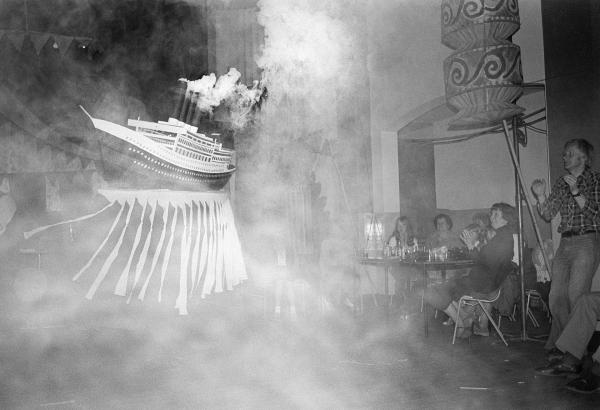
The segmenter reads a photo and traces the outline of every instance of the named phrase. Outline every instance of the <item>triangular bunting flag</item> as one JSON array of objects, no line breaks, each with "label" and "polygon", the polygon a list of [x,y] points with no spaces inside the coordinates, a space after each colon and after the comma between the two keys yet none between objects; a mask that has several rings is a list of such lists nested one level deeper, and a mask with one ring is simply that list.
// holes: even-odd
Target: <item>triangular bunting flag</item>
[{"label": "triangular bunting flag", "polygon": [[79,157],[75,157],[72,161],[69,162],[68,166],[68,170],[76,171],[80,171],[83,169],[81,161]]},{"label": "triangular bunting flag", "polygon": [[49,33],[30,32],[30,36],[33,43],[36,52],[39,56],[40,51],[48,41],[50,37]]},{"label": "triangular bunting flag", "polygon": [[95,162],[93,160],[89,160],[91,161],[87,164],[85,166],[84,170],[96,170]]},{"label": "triangular bunting flag", "polygon": [[68,164],[72,162],[76,156],[76,155],[69,151],[64,151],[66,162],[67,160],[67,164]]},{"label": "triangular bunting flag", "polygon": [[73,37],[73,39],[77,41],[87,47],[89,46],[93,39],[89,37]]},{"label": "triangular bunting flag", "polygon": [[66,52],[70,46],[73,40],[73,37],[69,36],[57,35],[53,35],[53,38],[58,47],[61,57],[65,55]]},{"label": "triangular bunting flag", "polygon": [[65,169],[67,162],[64,151],[53,148],[52,149],[54,168],[57,169]]},{"label": "triangular bunting flag", "polygon": [[61,168],[59,169],[66,169],[67,167],[68,162],[69,162],[64,151],[60,150],[58,150],[58,154],[55,156],[54,161],[57,163],[55,164]]},{"label": "triangular bunting flag", "polygon": [[325,139],[322,145],[320,154],[324,156],[331,156],[332,154],[332,150],[331,143],[329,139]]},{"label": "triangular bunting flag", "polygon": [[24,32],[7,32],[6,36],[11,42],[16,49],[16,50],[20,52],[22,48],[25,36]]},{"label": "triangular bunting flag", "polygon": [[79,156],[80,161],[81,161],[83,171],[84,170],[96,170],[94,162],[89,158],[83,156]]}]

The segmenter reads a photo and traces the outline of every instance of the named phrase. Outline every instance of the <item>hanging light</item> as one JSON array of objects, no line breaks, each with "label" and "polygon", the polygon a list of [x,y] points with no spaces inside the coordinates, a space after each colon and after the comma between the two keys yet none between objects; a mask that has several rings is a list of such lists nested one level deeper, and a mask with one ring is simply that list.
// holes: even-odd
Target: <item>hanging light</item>
[{"label": "hanging light", "polygon": [[523,79],[519,46],[512,43],[509,38],[520,28],[519,12],[517,0],[443,0],[441,6],[442,44],[457,50],[444,61],[444,73],[447,103],[459,112],[449,125],[456,128],[491,125],[520,113],[525,110],[514,103],[521,95]]}]

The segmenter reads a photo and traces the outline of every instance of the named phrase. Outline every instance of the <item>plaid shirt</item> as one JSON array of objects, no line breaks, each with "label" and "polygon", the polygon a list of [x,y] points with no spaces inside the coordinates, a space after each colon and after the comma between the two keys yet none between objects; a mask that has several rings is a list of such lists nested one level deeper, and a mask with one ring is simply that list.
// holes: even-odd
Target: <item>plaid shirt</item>
[{"label": "plaid shirt", "polygon": [[538,209],[543,218],[549,221],[560,211],[561,219],[558,229],[560,233],[567,232],[600,231],[600,173],[592,171],[587,166],[582,174],[577,177],[577,186],[579,191],[585,198],[585,207],[581,209],[572,195],[569,187],[562,177],[556,181],[548,198],[542,205],[538,204]]}]

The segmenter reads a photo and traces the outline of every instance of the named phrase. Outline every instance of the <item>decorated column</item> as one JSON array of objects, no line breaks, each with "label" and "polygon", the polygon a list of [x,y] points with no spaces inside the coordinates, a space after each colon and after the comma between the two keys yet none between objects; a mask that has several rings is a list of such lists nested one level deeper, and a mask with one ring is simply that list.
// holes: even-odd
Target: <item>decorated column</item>
[{"label": "decorated column", "polygon": [[447,104],[459,111],[450,126],[455,128],[490,125],[524,111],[514,103],[522,95],[522,71],[519,47],[511,42],[511,37],[520,27],[518,0],[443,0],[441,7],[442,43],[456,51],[444,60],[444,73]]}]

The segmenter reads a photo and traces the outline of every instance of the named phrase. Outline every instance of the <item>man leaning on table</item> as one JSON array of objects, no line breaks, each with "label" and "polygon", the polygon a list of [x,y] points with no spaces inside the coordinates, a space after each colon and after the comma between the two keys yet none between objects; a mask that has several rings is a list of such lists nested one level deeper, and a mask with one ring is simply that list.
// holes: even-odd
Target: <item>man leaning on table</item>
[{"label": "man leaning on table", "polygon": [[534,181],[531,188],[538,201],[537,207],[540,214],[548,222],[559,212],[561,219],[558,230],[561,235],[560,245],[553,259],[549,306],[552,317],[551,330],[545,346],[549,359],[560,357],[562,353],[556,349],[556,342],[566,325],[570,314],[580,296],[590,291],[592,281],[600,260],[600,237],[598,233],[600,229],[600,174],[591,170],[590,166],[594,147],[584,139],[572,139],[565,144],[562,157],[564,168],[568,173],[556,181],[549,195],[546,195],[546,181],[539,179]]}]

